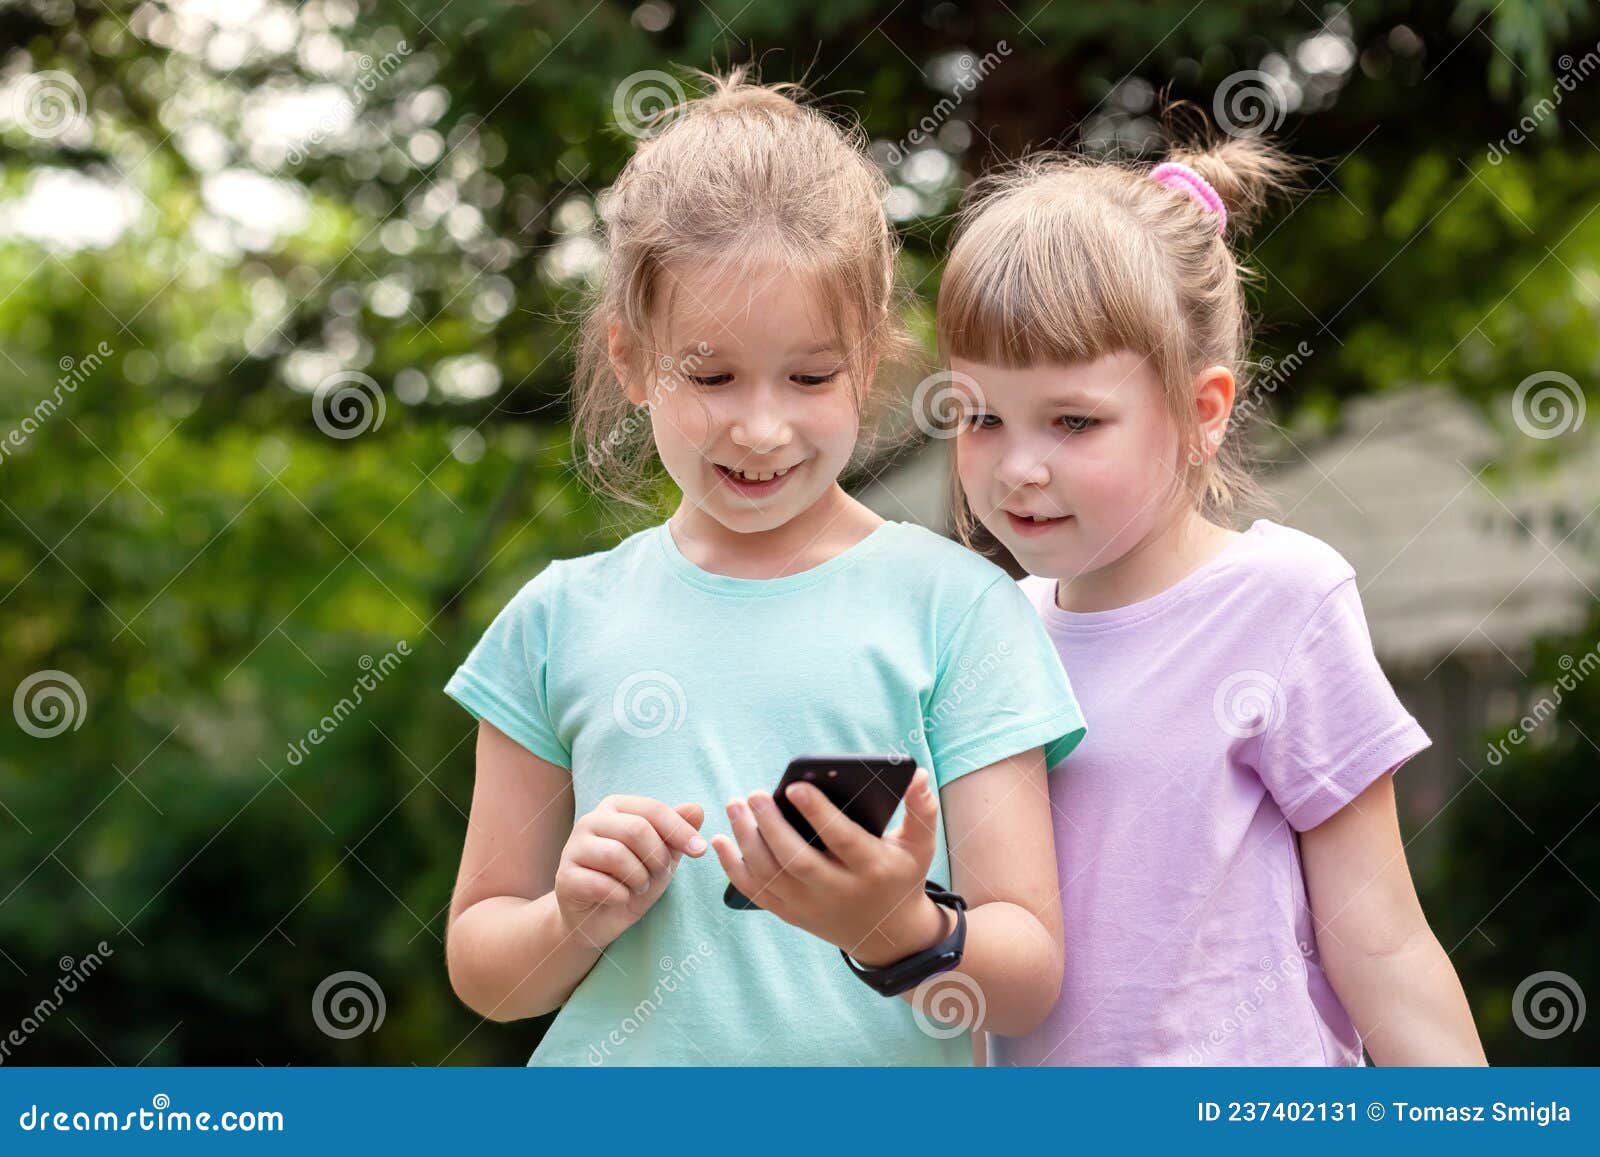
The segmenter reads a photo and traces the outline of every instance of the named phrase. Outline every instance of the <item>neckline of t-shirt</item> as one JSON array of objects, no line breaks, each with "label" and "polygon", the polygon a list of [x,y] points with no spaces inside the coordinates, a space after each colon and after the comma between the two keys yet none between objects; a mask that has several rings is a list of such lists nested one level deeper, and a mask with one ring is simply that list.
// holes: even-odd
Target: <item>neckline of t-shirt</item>
[{"label": "neckline of t-shirt", "polygon": [[1075,612],[1062,609],[1056,602],[1057,582],[1049,581],[1045,591],[1044,620],[1049,627],[1066,633],[1118,629],[1134,625],[1162,613],[1191,594],[1232,562],[1233,558],[1260,535],[1262,529],[1273,524],[1267,519],[1257,519],[1213,558],[1195,569],[1168,588],[1143,600],[1124,606],[1101,611]]},{"label": "neckline of t-shirt", "polygon": [[828,578],[879,548],[894,530],[906,524],[892,520],[885,520],[855,544],[818,565],[796,573],[770,579],[757,579],[723,575],[703,569],[684,555],[673,537],[669,523],[663,522],[657,527],[656,536],[662,555],[672,572],[689,584],[710,592],[735,597],[766,597],[788,593],[811,586]]}]

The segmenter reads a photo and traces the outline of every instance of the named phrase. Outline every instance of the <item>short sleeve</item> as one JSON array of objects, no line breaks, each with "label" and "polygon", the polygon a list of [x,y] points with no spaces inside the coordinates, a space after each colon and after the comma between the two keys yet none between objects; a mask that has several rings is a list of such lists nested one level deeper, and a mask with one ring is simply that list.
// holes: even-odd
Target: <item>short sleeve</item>
[{"label": "short sleeve", "polygon": [[548,706],[546,680],[551,602],[556,588],[554,563],[523,587],[500,612],[447,683],[444,692],[481,721],[487,721],[540,758],[570,769],[571,755],[555,732]]},{"label": "short sleeve", "polygon": [[1305,831],[1327,820],[1384,774],[1430,745],[1428,736],[1400,702],[1376,658],[1355,581],[1352,576],[1330,592],[1310,618],[1293,645],[1274,688],[1270,720],[1263,736],[1258,772],[1294,830]]},{"label": "short sleeve", "polygon": [[1055,768],[1086,734],[1082,714],[1059,658],[1029,600],[1009,577],[1003,576],[991,584],[967,612],[940,651],[938,677],[925,714],[925,728],[936,781],[941,788],[965,774],[1034,747],[1044,747],[1047,767]]}]

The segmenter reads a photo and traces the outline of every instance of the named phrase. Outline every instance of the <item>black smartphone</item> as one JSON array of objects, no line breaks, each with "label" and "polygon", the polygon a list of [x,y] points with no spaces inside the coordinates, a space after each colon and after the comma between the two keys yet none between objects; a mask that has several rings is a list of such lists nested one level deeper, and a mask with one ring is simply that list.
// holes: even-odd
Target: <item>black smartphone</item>
[{"label": "black smartphone", "polygon": [[[911,782],[916,769],[916,761],[908,755],[840,754],[800,756],[790,762],[772,795],[782,815],[811,846],[822,846],[822,839],[788,799],[785,791],[791,783],[805,782],[815,786],[848,817],[875,836],[882,835]],[[730,883],[723,900],[728,907],[743,910],[759,908]]]}]

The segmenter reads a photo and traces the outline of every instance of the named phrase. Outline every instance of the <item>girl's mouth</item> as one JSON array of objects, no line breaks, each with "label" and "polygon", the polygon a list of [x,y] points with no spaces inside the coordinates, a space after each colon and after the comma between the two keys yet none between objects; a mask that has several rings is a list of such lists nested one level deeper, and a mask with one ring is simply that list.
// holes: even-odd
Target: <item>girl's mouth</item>
[{"label": "girl's mouth", "polygon": [[1037,537],[1048,533],[1065,525],[1071,520],[1072,516],[1046,517],[1026,517],[1007,511],[1006,517],[1013,532],[1022,537]]},{"label": "girl's mouth", "polygon": [[757,498],[767,496],[779,490],[803,463],[798,463],[781,471],[736,470],[714,462],[713,466],[723,483],[736,493],[749,498]]}]

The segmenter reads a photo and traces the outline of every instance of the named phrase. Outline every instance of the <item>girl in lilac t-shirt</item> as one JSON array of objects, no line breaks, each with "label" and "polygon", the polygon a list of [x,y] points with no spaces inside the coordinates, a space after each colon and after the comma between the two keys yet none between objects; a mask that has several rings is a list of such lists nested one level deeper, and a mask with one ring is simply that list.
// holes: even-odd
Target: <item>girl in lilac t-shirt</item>
[{"label": "girl in lilac t-shirt", "polygon": [[1072,157],[1035,157],[996,177],[964,217],[939,296],[939,331],[963,409],[954,446],[964,531],[975,516],[1034,576],[1022,581],[1073,676],[1090,734],[1051,782],[1067,959],[1059,1002],[1043,1026],[1022,1038],[990,1035],[990,1064],[1320,1065],[1381,1064],[1484,1064],[1484,1057],[1458,977],[1421,912],[1400,841],[1390,774],[1430,741],[1397,699],[1374,656],[1352,568],[1327,544],[1267,520],[1230,530],[1235,511],[1256,495],[1240,454],[1240,426],[1259,399],[1244,390],[1248,329],[1237,262],[1225,238],[1294,168],[1260,139],[1183,150],[1153,170]]}]

